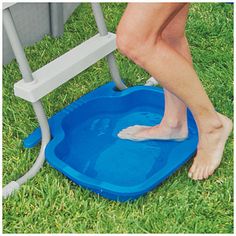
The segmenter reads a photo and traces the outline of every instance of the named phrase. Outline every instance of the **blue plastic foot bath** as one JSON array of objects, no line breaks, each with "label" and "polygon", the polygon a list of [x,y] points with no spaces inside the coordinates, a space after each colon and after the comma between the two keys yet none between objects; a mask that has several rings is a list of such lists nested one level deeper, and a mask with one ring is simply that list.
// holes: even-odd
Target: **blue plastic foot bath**
[{"label": "blue plastic foot bath", "polygon": [[[113,82],[112,82],[98,88],[74,102],[59,112],[49,119],[49,123],[53,138],[47,146],[46,151],[46,158],[50,165],[58,170],[77,184],[93,191],[111,200],[125,201],[135,199],[151,190],[157,186],[172,174],[195,154],[198,140],[197,128],[194,119],[188,110],[188,120],[189,134],[188,138],[181,142],[173,141],[158,141],[156,140],[137,142],[119,139],[117,135],[120,130],[132,125],[156,125],[161,121],[164,111],[164,102],[163,89],[156,87],[138,86],[132,87],[122,91],[117,91]],[[24,142],[25,147],[32,147],[40,141],[41,137],[40,129],[36,129]]]}]

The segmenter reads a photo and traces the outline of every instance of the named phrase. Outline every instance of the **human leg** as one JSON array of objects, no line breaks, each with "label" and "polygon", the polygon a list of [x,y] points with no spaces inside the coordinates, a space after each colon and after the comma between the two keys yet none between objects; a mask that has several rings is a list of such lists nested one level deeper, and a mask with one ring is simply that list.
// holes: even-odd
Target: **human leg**
[{"label": "human leg", "polygon": [[[225,143],[232,128],[231,120],[217,113],[202,86],[192,66],[187,59],[171,47],[168,44],[162,37],[162,32],[168,24],[173,18],[185,5],[180,3],[160,3],[150,4],[130,3],[125,12],[118,27],[117,34],[117,44],[120,51],[136,63],[148,71],[153,77],[157,78],[161,85],[180,99],[189,107],[193,114],[197,124],[199,133],[199,141],[197,153],[193,165],[189,171],[194,179],[199,179],[206,178],[213,173],[220,163]],[[154,134],[148,133],[150,137]],[[142,135],[136,138],[143,138]]]},{"label": "human leg", "polygon": [[[128,139],[126,138],[132,139],[132,136],[139,132],[145,133],[146,131],[149,135],[151,133],[155,135],[155,139],[179,139],[181,140],[187,137],[188,133],[187,121],[186,114],[186,105],[178,98],[173,94],[166,89],[164,89],[165,101],[165,110],[164,115],[160,124],[153,126],[143,126],[139,125],[131,126],[121,131],[118,135],[121,138]],[[192,60],[187,40],[185,36],[185,27],[189,8],[189,4],[186,4],[173,18],[164,29],[162,33],[162,37],[169,45],[183,56],[192,64]]]}]

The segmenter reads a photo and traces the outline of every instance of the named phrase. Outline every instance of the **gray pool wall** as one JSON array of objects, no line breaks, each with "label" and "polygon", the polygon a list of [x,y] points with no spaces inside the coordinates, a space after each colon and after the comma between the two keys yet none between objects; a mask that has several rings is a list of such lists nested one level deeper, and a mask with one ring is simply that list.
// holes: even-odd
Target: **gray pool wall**
[{"label": "gray pool wall", "polygon": [[[79,5],[81,3],[16,3],[9,7],[11,13],[19,35],[21,41],[24,47],[31,45],[40,40],[46,35],[52,35],[53,37],[57,37],[63,34],[64,29],[64,25],[68,18]],[[12,50],[7,36],[3,26],[3,64],[5,65],[11,62],[15,57]]]}]

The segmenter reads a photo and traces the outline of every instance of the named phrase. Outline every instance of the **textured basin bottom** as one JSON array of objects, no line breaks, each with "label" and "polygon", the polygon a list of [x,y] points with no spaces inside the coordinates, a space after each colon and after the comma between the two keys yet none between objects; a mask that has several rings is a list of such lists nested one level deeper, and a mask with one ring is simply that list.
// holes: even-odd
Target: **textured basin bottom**
[{"label": "textured basin bottom", "polygon": [[[123,201],[134,199],[146,193],[154,188],[169,176],[194,155],[196,149],[198,138],[196,125],[190,112],[188,112],[188,117],[189,137],[183,141],[179,142],[175,141],[162,141],[154,140],[138,142],[120,139],[117,135],[120,130],[132,125],[156,125],[160,122],[164,113],[164,99],[163,90],[159,88],[140,86],[130,88],[121,92],[114,90],[114,83],[109,83],[93,91],[79,99],[61,111],[49,120],[53,138],[47,146],[46,151],[46,158],[49,163],[76,183],[93,191],[109,199]],[[25,146],[33,146],[40,138],[40,132],[36,130],[25,142]]]},{"label": "textured basin bottom", "polygon": [[162,117],[158,114],[149,112],[144,110],[152,110],[147,108],[136,108],[124,113],[112,115],[113,114],[103,114],[95,116],[76,126],[73,131],[68,134],[67,139],[71,147],[66,156],[61,157],[63,161],[81,173],[101,181],[105,181],[115,185],[130,186],[140,184],[165,166],[169,152],[178,144],[175,142],[160,142],[156,141],[140,142],[135,142],[127,140],[122,140],[117,137],[117,133],[122,129],[128,126],[137,124],[152,125],[159,123]]}]

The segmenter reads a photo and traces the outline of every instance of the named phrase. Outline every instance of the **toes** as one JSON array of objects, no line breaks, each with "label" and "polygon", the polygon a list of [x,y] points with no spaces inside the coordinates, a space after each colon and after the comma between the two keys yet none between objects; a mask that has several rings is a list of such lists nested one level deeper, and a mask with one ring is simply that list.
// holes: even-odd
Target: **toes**
[{"label": "toes", "polygon": [[130,134],[134,134],[141,131],[149,128],[149,126],[136,125],[131,127],[130,126],[129,132]]},{"label": "toes", "polygon": [[120,132],[116,135],[121,139],[123,139],[123,135],[122,132]]},{"label": "toes", "polygon": [[207,164],[200,160],[195,157],[194,160],[194,161],[189,171],[188,176],[188,177],[193,179],[196,180],[201,180],[206,179],[214,173],[214,172],[217,167],[218,166],[210,164],[212,165]]},{"label": "toes", "polygon": [[128,128],[127,127],[126,132],[130,134],[134,134],[142,129],[142,128],[143,127],[133,126]]},{"label": "toes", "polygon": [[120,139],[123,139],[135,141],[139,141],[141,139],[140,137],[136,137],[136,133],[127,133],[126,130],[122,130],[124,131],[120,131],[117,135]]},{"label": "toes", "polygon": [[214,173],[215,169],[216,168],[210,167],[208,169],[208,175],[210,176]]},{"label": "toes", "polygon": [[196,179],[198,171],[198,167],[195,161],[194,162],[191,167],[189,171],[188,176],[189,178]]},{"label": "toes", "polygon": [[126,137],[128,135],[132,134],[133,127],[129,127],[127,128],[122,130],[118,133],[118,137],[123,138],[121,137]]},{"label": "toes", "polygon": [[117,135],[118,137],[122,139],[126,139],[129,135],[129,133],[128,133],[124,130],[120,131]]},{"label": "toes", "polygon": [[193,164],[190,169],[189,172],[190,173],[194,173],[196,169],[196,164]]},{"label": "toes", "polygon": [[193,172],[192,179],[197,180],[198,180],[198,177],[200,169],[199,168],[195,168],[197,169]]},{"label": "toes", "polygon": [[119,132],[117,136],[121,139],[130,139],[131,137],[131,135],[125,132]]},{"label": "toes", "polygon": [[208,172],[206,172],[206,168],[205,167],[197,166],[195,170],[192,174],[192,179],[197,180],[201,180],[205,179],[205,175],[207,179],[208,175]]},{"label": "toes", "polygon": [[197,179],[199,180],[203,180],[204,178],[204,172],[205,168],[200,168],[198,174]]},{"label": "toes", "polygon": [[207,179],[209,176],[209,171],[207,166],[204,170],[203,175],[204,179]]},{"label": "toes", "polygon": [[143,137],[139,137],[135,135],[144,129],[149,128],[149,126],[135,125],[133,126],[131,126],[127,128],[121,130],[117,135],[117,136],[122,139],[135,140],[133,141],[141,139]]},{"label": "toes", "polygon": [[131,126],[129,127],[124,129],[124,131],[129,132],[134,130],[138,128],[137,126]]},{"label": "toes", "polygon": [[206,179],[213,174],[215,169],[211,167],[202,167],[195,165],[193,165],[190,169],[188,175],[188,177],[193,179],[194,180],[201,180]]},{"label": "toes", "polygon": [[126,134],[131,135],[139,131],[144,128],[148,127],[149,126],[134,125],[135,126],[131,126],[127,128],[123,129],[119,132],[118,136],[121,135],[121,136],[126,135]]},{"label": "toes", "polygon": [[188,177],[191,178],[192,178],[192,175],[194,175],[190,172],[188,172]]},{"label": "toes", "polygon": [[194,161],[194,162],[191,167],[189,171],[188,175],[191,179],[193,177],[193,173],[196,171],[197,167],[195,160]]},{"label": "toes", "polygon": [[131,132],[133,129],[133,127],[129,127],[127,128],[122,130],[119,132],[123,135],[124,134],[129,134],[133,132]]},{"label": "toes", "polygon": [[193,165],[190,169],[188,175],[189,177],[195,180],[202,180],[204,177],[203,178],[204,174],[204,168],[201,167],[195,164],[193,164]]},{"label": "toes", "polygon": [[204,179],[206,179],[210,177],[212,174],[213,176],[213,174],[215,170],[215,168],[213,167],[209,167],[209,166],[205,168],[203,174]]}]

